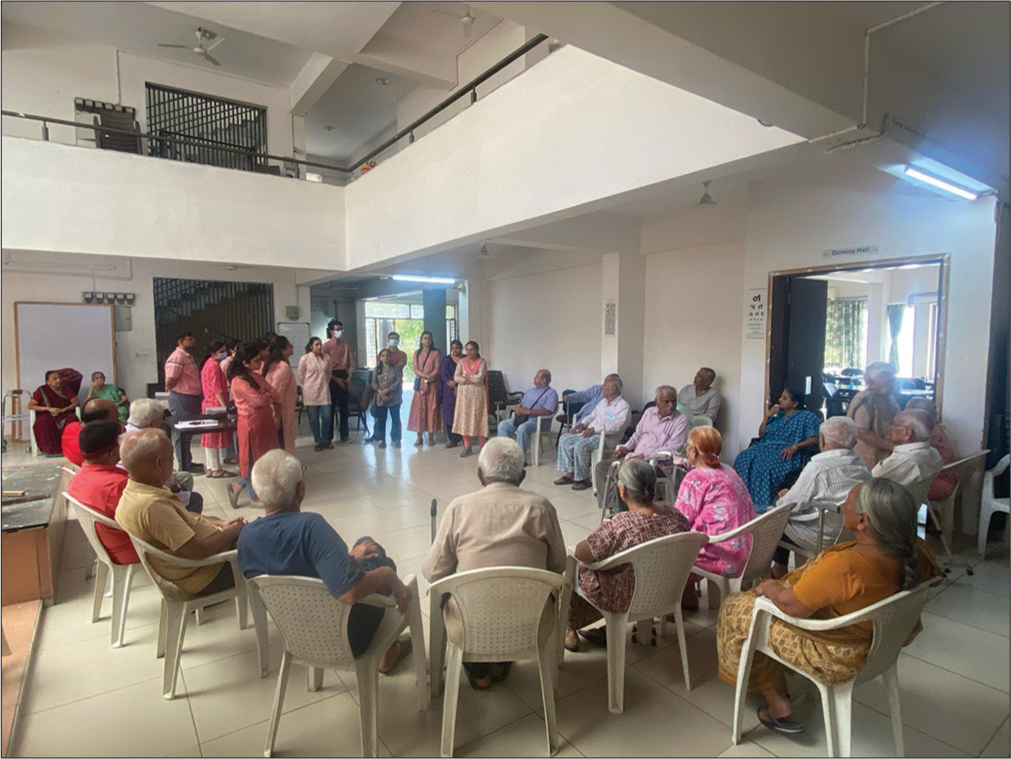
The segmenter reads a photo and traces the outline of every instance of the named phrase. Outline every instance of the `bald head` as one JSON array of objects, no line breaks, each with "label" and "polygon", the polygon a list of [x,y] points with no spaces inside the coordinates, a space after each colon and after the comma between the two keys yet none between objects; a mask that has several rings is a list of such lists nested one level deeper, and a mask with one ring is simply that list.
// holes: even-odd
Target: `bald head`
[{"label": "bald head", "polygon": [[155,486],[159,486],[171,476],[173,468],[173,450],[171,442],[167,435],[160,429],[147,428],[129,432],[122,437],[120,444],[120,453],[123,466],[129,473],[132,480]]},{"label": "bald head", "polygon": [[81,420],[83,424],[101,420],[118,421],[119,417],[118,409],[115,403],[107,399],[93,398],[87,402],[82,410]]},{"label": "bald head", "polygon": [[934,419],[929,413],[918,409],[906,409],[895,416],[892,423],[891,435],[893,443],[904,444],[922,442],[928,442],[934,428]]}]

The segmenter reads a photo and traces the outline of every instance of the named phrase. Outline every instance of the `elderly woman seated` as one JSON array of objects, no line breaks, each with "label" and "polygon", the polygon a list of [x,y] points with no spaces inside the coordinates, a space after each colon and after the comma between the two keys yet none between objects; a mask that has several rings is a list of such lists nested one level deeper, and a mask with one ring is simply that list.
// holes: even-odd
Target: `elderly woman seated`
[{"label": "elderly woman seated", "polygon": [[[628,459],[621,465],[618,476],[620,496],[630,509],[604,522],[575,548],[575,557],[586,564],[601,561],[620,552],[648,541],[687,531],[689,526],[683,515],[676,511],[661,511],[654,503],[657,479],[653,467],[642,459]],[[609,611],[622,612],[629,608],[635,586],[634,568],[626,564],[613,569],[596,571],[581,566],[578,581],[583,593],[598,606]],[[581,596],[572,594],[565,640],[566,649],[573,652],[580,650],[577,631],[602,618],[602,614]],[[601,644],[604,640],[603,631],[595,630],[583,634],[589,641]]]},{"label": "elderly woman seated", "polygon": [[[756,517],[754,506],[745,485],[734,469],[721,463],[722,439],[719,431],[712,427],[697,427],[691,430],[686,448],[687,456],[692,469],[682,481],[674,507],[684,515],[693,531],[714,535],[725,533],[742,526]],[[751,535],[743,535],[724,542],[708,544],[701,550],[695,564],[703,570],[728,577],[738,577],[743,571],[751,552]],[[688,611],[698,611],[698,600],[695,585],[700,576],[692,574],[685,588],[681,606]]]},{"label": "elderly woman seated", "polygon": [[763,511],[773,502],[787,475],[802,468],[804,461],[797,453],[803,449],[817,451],[819,427],[822,421],[820,417],[804,408],[804,394],[796,389],[785,387],[777,404],[771,407],[759,429],[759,438],[738,455],[734,463],[734,468],[746,484],[754,504]]},{"label": "elderly woman seated", "polygon": [[[942,576],[928,547],[916,537],[916,503],[905,487],[877,477],[852,489],[843,506],[844,525],[854,534],[857,540],[832,546],[781,580],[764,580],[754,589],[728,597],[721,606],[717,628],[717,646],[720,679],[736,684],[743,646],[750,633],[756,596],[767,596],[781,611],[799,618],[829,619],[858,611],[903,590],[911,589],[923,581]],[[778,656],[827,686],[840,685],[854,678],[865,662],[872,640],[872,623],[866,622],[825,633],[800,630],[780,620],[773,620],[769,632],[769,644]],[[803,732],[803,726],[791,720],[792,708],[786,689],[784,666],[760,653],[755,654],[747,690],[761,692],[768,703],[758,710],[759,721],[771,730],[788,734]]]}]

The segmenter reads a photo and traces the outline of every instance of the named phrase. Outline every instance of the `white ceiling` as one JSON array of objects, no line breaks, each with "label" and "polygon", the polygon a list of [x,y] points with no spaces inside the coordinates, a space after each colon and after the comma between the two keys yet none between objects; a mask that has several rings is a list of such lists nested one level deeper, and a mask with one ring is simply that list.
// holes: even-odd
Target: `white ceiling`
[{"label": "white ceiling", "polygon": [[[2,2],[0,16],[5,24],[12,23],[38,28],[80,41],[109,45],[121,50],[209,69],[221,73],[250,78],[270,84],[287,87],[309,59],[311,51],[212,22],[204,18],[185,15],[140,2]],[[185,50],[160,48],[157,43],[197,45],[196,30],[197,26],[206,26],[226,38],[212,53],[222,64],[220,68],[204,61],[198,56]]]}]

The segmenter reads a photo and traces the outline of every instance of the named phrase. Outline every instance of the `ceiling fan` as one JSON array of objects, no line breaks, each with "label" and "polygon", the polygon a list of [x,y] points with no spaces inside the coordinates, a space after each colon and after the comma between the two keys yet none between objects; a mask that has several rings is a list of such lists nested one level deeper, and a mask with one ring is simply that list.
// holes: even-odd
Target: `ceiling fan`
[{"label": "ceiling fan", "polygon": [[210,51],[219,45],[225,38],[219,36],[216,32],[202,27],[198,27],[195,33],[198,39],[198,44],[195,48],[188,45],[177,44],[159,43],[158,47],[168,48],[187,49],[200,56],[215,66],[221,66],[221,63],[210,54]]},{"label": "ceiling fan", "polygon": [[464,15],[460,15],[449,11],[436,8],[431,10],[434,13],[455,18],[461,21],[463,26],[464,38],[471,38],[472,28],[477,18],[471,13],[470,6],[466,6],[466,11]]}]

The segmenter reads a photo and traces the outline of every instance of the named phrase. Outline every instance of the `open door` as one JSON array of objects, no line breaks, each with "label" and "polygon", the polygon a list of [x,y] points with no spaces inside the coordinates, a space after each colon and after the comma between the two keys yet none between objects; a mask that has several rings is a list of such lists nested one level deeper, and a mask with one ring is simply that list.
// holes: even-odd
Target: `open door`
[{"label": "open door", "polygon": [[778,275],[773,281],[772,330],[770,349],[769,379],[771,394],[777,394],[785,387],[794,387],[805,394],[807,408],[816,412],[823,406],[822,379],[825,349],[828,283],[823,280]]}]

